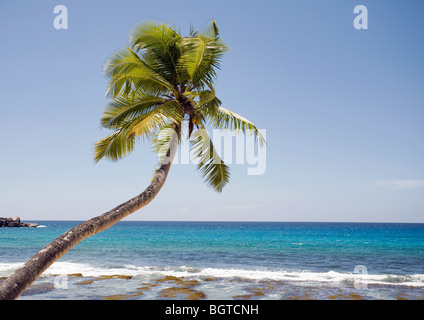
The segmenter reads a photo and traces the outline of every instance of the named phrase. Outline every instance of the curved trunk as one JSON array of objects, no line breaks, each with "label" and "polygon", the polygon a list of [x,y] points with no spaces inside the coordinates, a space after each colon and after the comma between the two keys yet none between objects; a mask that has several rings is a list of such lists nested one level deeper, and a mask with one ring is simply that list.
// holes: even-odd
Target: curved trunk
[{"label": "curved trunk", "polygon": [[170,143],[170,148],[165,159],[162,163],[153,180],[149,186],[140,194],[115,208],[101,215],[91,219],[78,225],[57,238],[37,253],[27,262],[7,279],[0,284],[0,300],[8,300],[17,299],[24,290],[29,286],[50,266],[58,259],[73,247],[81,241],[110,227],[122,219],[151,202],[156,196],[164,184],[177,149],[179,139],[176,133]]}]

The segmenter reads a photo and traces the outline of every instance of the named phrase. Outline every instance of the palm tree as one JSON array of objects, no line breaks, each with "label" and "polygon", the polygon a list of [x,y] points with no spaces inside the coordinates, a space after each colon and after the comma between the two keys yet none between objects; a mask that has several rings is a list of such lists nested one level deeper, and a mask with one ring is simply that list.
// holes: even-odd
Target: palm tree
[{"label": "palm tree", "polygon": [[176,29],[165,24],[153,22],[145,22],[135,28],[130,38],[130,46],[115,53],[105,64],[105,74],[109,79],[107,94],[110,98],[101,117],[102,127],[113,130],[110,134],[96,143],[94,149],[94,157],[96,162],[103,158],[118,160],[131,152],[139,139],[146,138],[153,143],[154,149],[159,154],[159,165],[150,184],[142,193],[108,212],[82,223],[60,236],[36,254],[22,267],[0,284],[0,299],[15,299],[53,263],[74,246],[84,239],[108,228],[125,217],[146,205],[154,199],[164,184],[179,143],[182,139],[187,138],[198,163],[197,167],[205,182],[219,193],[229,180],[229,168],[219,157],[206,130],[207,124],[220,129],[231,129],[241,133],[254,134],[262,145],[265,141],[254,124],[239,115],[221,106],[221,101],[215,96],[214,83],[222,56],[229,48],[219,36],[217,24],[213,20],[202,32],[191,28],[189,36],[183,37]]}]

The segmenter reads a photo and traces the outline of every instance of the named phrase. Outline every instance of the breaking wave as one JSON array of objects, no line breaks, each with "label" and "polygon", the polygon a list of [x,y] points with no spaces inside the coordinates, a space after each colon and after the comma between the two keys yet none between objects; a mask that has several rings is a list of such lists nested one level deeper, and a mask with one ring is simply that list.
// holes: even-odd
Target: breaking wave
[{"label": "breaking wave", "polygon": [[[106,267],[99,267],[86,263],[64,262],[57,262],[44,272],[44,276],[62,275],[71,274],[80,274],[85,277],[94,277],[104,275],[125,275],[143,279],[157,279],[165,276],[186,277],[194,278],[200,280],[212,277],[214,278],[247,280],[256,281],[267,280],[289,282],[332,283],[353,283],[387,285],[399,285],[415,287],[424,287],[424,274],[395,275],[387,274],[366,274],[347,273],[331,271],[324,272],[271,270],[224,268],[200,268],[185,266],[154,266],[118,265]],[[22,265],[21,263],[0,263],[0,277],[7,277]]]}]

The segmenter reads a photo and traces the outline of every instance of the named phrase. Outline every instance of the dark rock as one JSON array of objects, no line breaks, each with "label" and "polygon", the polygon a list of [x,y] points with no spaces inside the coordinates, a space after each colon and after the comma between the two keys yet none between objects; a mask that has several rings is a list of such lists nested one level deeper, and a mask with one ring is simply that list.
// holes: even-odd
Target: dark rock
[{"label": "dark rock", "polygon": [[3,218],[0,217],[0,227],[37,227],[40,225],[33,223],[29,223],[21,222],[20,217],[17,216],[13,218],[9,217]]},{"label": "dark rock", "polygon": [[32,223],[23,223],[24,225],[24,227],[38,227],[39,225],[40,224]]}]

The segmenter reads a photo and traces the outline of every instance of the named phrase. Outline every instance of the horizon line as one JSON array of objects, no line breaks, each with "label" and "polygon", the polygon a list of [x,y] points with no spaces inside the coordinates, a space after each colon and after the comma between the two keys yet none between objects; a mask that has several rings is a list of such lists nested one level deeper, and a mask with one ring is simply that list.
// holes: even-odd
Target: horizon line
[{"label": "horizon line", "polygon": [[[235,223],[233,222],[244,223],[361,223],[365,224],[367,223],[371,224],[374,223],[385,224],[383,223],[392,224],[424,224],[424,222],[417,222],[395,221],[285,221],[277,220],[279,221],[273,220],[124,220],[124,219],[117,222],[117,223],[122,222],[212,222],[223,223],[230,222]],[[25,221],[52,221],[81,222],[85,222],[91,219],[84,220],[70,219],[25,219]]]}]

